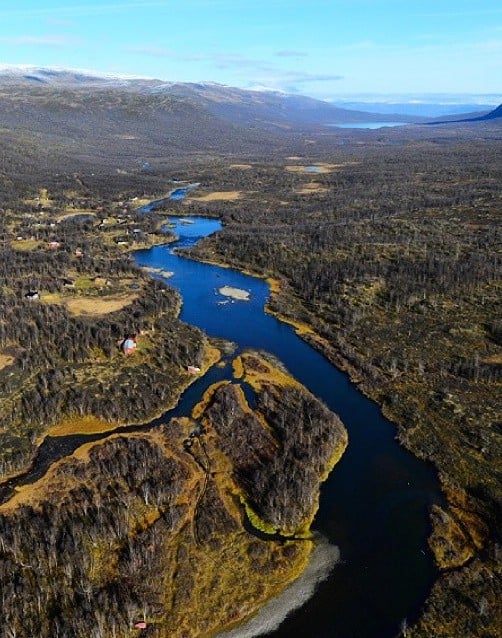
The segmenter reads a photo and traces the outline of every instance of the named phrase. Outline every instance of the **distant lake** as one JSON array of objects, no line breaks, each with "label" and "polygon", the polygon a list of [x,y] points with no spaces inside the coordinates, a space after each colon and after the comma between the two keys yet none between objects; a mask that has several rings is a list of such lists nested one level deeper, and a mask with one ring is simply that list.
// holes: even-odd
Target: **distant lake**
[{"label": "distant lake", "polygon": [[400,126],[405,125],[410,123],[406,122],[353,122],[355,123],[333,124],[329,124],[329,126],[340,128],[370,129],[378,129],[384,127],[389,127]]}]

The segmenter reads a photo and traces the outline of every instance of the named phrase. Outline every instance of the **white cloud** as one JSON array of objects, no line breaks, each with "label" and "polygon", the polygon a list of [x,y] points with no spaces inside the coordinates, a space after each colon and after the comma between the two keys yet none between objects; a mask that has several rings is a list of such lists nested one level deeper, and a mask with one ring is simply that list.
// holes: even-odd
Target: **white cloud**
[{"label": "white cloud", "polygon": [[287,50],[282,50],[278,51],[274,54],[276,57],[287,58],[303,58],[308,57],[308,53],[303,51]]},{"label": "white cloud", "polygon": [[122,12],[129,9],[164,8],[168,8],[168,4],[165,0],[161,1],[144,1],[102,4],[98,5],[94,4],[90,5],[89,4],[71,5],[56,7],[42,7],[34,9],[0,9],[0,18],[19,17],[27,18],[31,17],[71,15],[100,15],[105,13]]},{"label": "white cloud", "polygon": [[76,36],[60,34],[50,35],[49,34],[40,36],[24,35],[0,37],[0,42],[6,43],[16,46],[38,46],[61,47],[70,46],[84,42],[82,38]]},{"label": "white cloud", "polygon": [[294,72],[290,72],[284,75],[291,81],[297,84],[302,84],[314,82],[329,82],[336,81],[344,79],[344,76],[337,74],[322,74],[308,73]]}]

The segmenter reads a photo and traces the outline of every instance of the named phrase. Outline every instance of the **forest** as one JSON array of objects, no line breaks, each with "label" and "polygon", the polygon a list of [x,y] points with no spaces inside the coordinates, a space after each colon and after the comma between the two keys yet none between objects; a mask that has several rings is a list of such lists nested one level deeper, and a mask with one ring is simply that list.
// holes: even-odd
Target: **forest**
[{"label": "forest", "polygon": [[[197,131],[190,129],[186,151],[173,131],[162,141],[155,139],[137,111],[123,110],[134,134],[144,135],[145,152],[129,151],[128,143],[113,134],[126,120],[113,120],[106,151],[93,154],[97,134],[72,152],[73,128],[40,143],[24,129],[0,129],[3,152],[0,175],[0,471],[5,477],[26,468],[45,433],[55,424],[92,415],[110,427],[147,421],[171,406],[189,382],[186,363],[204,364],[210,344],[205,334],[177,320],[180,301],[175,291],[136,268],[129,251],[172,239],[162,229],[167,213],[220,217],[225,229],[188,252],[192,257],[233,266],[275,280],[268,311],[297,326],[304,336],[338,366],[396,423],[396,436],[403,445],[438,469],[446,503],[431,511],[431,545],[440,573],[417,624],[403,630],[406,637],[497,637],[500,625],[500,423],[502,352],[500,223],[502,182],[500,125],[496,122],[366,133],[303,131],[296,136],[270,135],[266,139],[255,130],[239,144],[234,130],[224,150],[218,150],[218,127],[205,129],[204,150],[196,150]],[[127,636],[125,628],[145,616],[160,620],[171,607],[182,610],[177,618],[185,632],[193,619],[184,616],[188,592],[200,602],[211,588],[211,561],[222,561],[221,546],[232,537],[236,552],[250,575],[257,564],[271,578],[264,591],[254,578],[253,599],[263,601],[301,570],[309,550],[299,543],[272,544],[253,537],[240,544],[244,517],[267,530],[295,533],[310,522],[319,484],[344,436],[324,409],[295,386],[259,389],[256,411],[246,406],[241,390],[232,383],[211,393],[201,420],[209,434],[181,453],[191,423],[172,422],[167,439],[112,437],[51,469],[33,491],[22,492],[2,506],[0,547],[6,592],[4,614],[12,636]],[[162,197],[178,182],[200,182],[200,188],[186,199],[147,216],[135,213],[140,201]],[[162,600],[157,580],[134,581],[139,570],[150,576],[152,565],[179,569],[182,586],[171,588],[169,601]],[[136,334],[139,348],[133,359],[123,355],[119,343]],[[223,615],[234,620],[247,605],[243,597]],[[224,571],[222,586],[235,588],[241,575]],[[55,574],[64,584],[64,597],[47,586]],[[213,550],[206,563],[200,561],[198,541]],[[188,494],[198,484],[203,506],[195,505]],[[200,633],[212,631],[214,619],[201,617]],[[294,483],[270,480],[281,473],[299,477]],[[244,422],[240,438],[229,440],[228,432]],[[207,457],[218,470],[207,481]],[[154,624],[150,636],[169,629]],[[73,558],[84,538],[84,552]],[[106,624],[110,612],[117,624]]]}]

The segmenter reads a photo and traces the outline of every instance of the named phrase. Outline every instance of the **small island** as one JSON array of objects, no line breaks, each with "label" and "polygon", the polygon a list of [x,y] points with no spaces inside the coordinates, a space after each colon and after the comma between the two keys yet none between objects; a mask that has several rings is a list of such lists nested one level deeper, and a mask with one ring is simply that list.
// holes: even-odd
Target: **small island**
[{"label": "small island", "polygon": [[228,297],[234,300],[241,301],[248,301],[250,298],[250,294],[248,291],[226,285],[219,288],[218,291],[221,295]]}]

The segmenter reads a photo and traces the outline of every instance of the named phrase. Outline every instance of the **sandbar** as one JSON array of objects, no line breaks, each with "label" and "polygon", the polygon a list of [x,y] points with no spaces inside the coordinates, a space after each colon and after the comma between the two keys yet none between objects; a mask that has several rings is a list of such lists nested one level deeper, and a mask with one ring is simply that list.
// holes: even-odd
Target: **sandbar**
[{"label": "sandbar", "polygon": [[229,297],[235,300],[244,301],[248,301],[250,298],[250,294],[248,291],[226,285],[218,289],[218,292],[222,295]]}]

